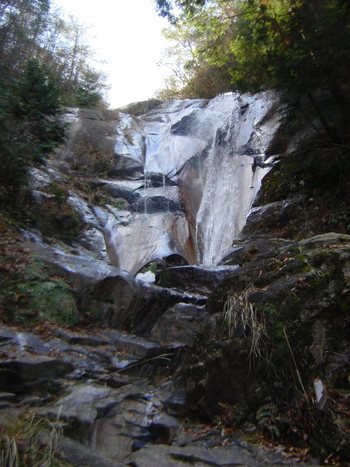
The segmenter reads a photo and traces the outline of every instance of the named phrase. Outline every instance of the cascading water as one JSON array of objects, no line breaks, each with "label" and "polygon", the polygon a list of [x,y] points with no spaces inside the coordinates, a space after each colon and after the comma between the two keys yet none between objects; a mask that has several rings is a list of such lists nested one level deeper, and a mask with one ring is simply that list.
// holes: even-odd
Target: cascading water
[{"label": "cascading water", "polygon": [[113,222],[107,229],[108,246],[120,268],[136,273],[146,263],[170,254],[180,254],[189,262],[213,267],[225,255],[243,227],[264,175],[268,170],[255,162],[267,159],[270,144],[280,125],[278,113],[273,111],[278,107],[279,99],[272,91],[255,95],[226,94],[209,101],[204,99],[167,102],[140,117],[121,114],[116,144],[117,169],[129,182],[113,182],[133,185],[133,196],[139,196],[143,203],[143,209],[138,209],[138,203],[131,204],[132,219],[128,225]]}]

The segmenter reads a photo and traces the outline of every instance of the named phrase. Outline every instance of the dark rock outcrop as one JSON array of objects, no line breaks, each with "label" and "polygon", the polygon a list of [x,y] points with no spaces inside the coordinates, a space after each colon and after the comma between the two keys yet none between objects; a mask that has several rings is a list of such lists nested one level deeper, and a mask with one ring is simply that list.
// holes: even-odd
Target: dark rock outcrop
[{"label": "dark rock outcrop", "polygon": [[211,268],[207,268],[203,266],[197,266],[190,265],[186,266],[169,267],[159,272],[158,284],[163,287],[174,288],[179,290],[198,293],[203,295],[207,295],[213,291],[224,279],[227,276],[233,273],[237,270],[237,266],[220,266]]},{"label": "dark rock outcrop", "polygon": [[[309,442],[314,450],[319,450],[324,456],[336,447],[345,459],[350,459],[350,447],[345,433],[350,425],[350,420],[347,414],[339,415],[339,407],[348,406],[348,376],[350,369],[350,355],[348,347],[348,337],[350,330],[350,235],[330,233],[295,242],[272,240],[266,243],[268,249],[261,248],[265,241],[261,239],[254,245],[254,240],[243,244],[240,250],[233,252],[230,261],[241,263],[241,268],[223,281],[209,297],[206,309],[211,315],[183,367],[182,373],[187,383],[189,409],[212,419],[225,403],[241,411],[241,416],[234,420],[239,425],[239,420],[254,420],[264,431],[275,430],[281,438],[290,436],[290,428],[285,419],[292,416],[297,427],[293,435],[302,438],[307,422]],[[262,414],[265,410],[270,415],[270,426]],[[315,388],[322,388],[323,400]]]}]

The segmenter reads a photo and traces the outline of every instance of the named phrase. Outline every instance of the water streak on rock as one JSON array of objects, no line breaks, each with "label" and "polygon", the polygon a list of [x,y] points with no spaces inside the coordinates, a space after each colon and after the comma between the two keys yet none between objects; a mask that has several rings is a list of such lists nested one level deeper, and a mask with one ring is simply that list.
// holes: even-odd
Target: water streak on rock
[{"label": "water streak on rock", "polygon": [[[122,114],[118,125],[115,150],[117,175],[130,180],[140,180],[140,187],[137,191],[145,204],[143,212],[132,213],[131,223],[126,226],[113,220],[106,223],[106,235],[109,250],[117,265],[133,273],[150,261],[173,254],[180,254],[190,263],[212,266],[218,263],[229,250],[233,240],[238,236],[244,225],[263,178],[268,169],[260,163],[268,158],[269,146],[280,124],[278,113],[274,111],[278,105],[278,98],[272,91],[253,95],[225,94],[209,101],[204,99],[167,102],[140,117]],[[156,202],[150,200],[161,192],[164,199],[163,208],[157,208],[157,213],[151,213],[147,208]],[[175,198],[180,200],[179,208],[169,202]],[[140,168],[143,174],[140,179]]]}]

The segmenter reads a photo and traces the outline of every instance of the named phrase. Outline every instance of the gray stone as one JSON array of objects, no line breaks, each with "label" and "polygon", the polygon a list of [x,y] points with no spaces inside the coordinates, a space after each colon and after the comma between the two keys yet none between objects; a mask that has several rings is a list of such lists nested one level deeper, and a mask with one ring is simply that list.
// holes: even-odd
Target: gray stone
[{"label": "gray stone", "polygon": [[156,196],[152,197],[139,199],[132,203],[130,207],[132,211],[137,212],[146,212],[149,214],[161,212],[171,212],[173,213],[183,211],[182,206],[178,203],[177,203],[170,199],[160,196]]},{"label": "gray stone", "polygon": [[99,417],[95,422],[93,427],[92,442],[93,448],[99,453],[114,460],[122,461],[130,455],[133,450],[140,448],[143,444],[151,442],[156,443],[170,443],[174,436],[178,428],[178,422],[172,417],[163,412],[162,404],[151,394],[143,396],[133,397],[130,395],[118,404],[112,407],[103,417]]},{"label": "gray stone", "polygon": [[0,389],[5,390],[9,390],[17,394],[28,390],[31,388],[53,383],[54,379],[65,375],[73,370],[73,365],[69,363],[51,357],[31,355],[28,354],[22,357],[18,357],[14,360],[0,360]]},{"label": "gray stone", "polygon": [[194,336],[199,329],[202,322],[206,315],[202,307],[198,307],[190,304],[178,303],[169,309],[157,320],[150,333],[150,338],[156,341],[166,344],[179,344],[188,346],[192,345]]},{"label": "gray stone", "polygon": [[84,223],[95,227],[99,227],[99,223],[94,214],[88,203],[79,196],[74,193],[75,192],[70,192],[67,201],[73,208],[77,211]]},{"label": "gray stone", "polygon": [[50,398],[51,397],[30,396],[22,399],[21,398],[21,403],[22,405],[37,406],[42,406],[45,402],[49,402]]},{"label": "gray stone", "polygon": [[5,409],[9,409],[7,408],[11,407],[11,403],[9,402],[3,401],[5,402],[0,402],[0,408],[1,410]]},{"label": "gray stone", "polygon": [[[286,250],[297,243],[292,241],[278,238],[254,237],[252,239],[244,240],[238,240],[234,242],[232,249],[221,261],[222,264],[233,265],[241,265],[247,262],[249,262],[258,258],[266,258],[275,256]],[[236,273],[231,276],[239,275],[239,268]]]},{"label": "gray stone", "polygon": [[111,363],[117,370],[121,371],[133,366],[138,363],[142,361],[142,357],[129,356],[124,354],[122,355],[116,355],[111,358]]},{"label": "gray stone", "polygon": [[104,116],[102,111],[91,109],[79,109],[79,117],[82,119],[95,120],[102,121],[104,120]]},{"label": "gray stone", "polygon": [[194,129],[198,123],[196,116],[194,113],[193,113],[183,117],[183,118],[171,126],[171,133],[175,135],[182,136],[188,136],[189,134],[193,134]]},{"label": "gray stone", "polygon": [[72,437],[78,441],[86,443],[90,438],[92,425],[99,414],[105,413],[107,409],[118,403],[131,392],[130,389],[124,391],[125,387],[118,390],[92,384],[83,384],[74,386],[70,391],[69,394],[60,399],[53,405],[42,410],[39,414],[53,418],[58,418],[67,421],[77,427],[76,432],[72,433]]},{"label": "gray stone", "polygon": [[47,355],[49,348],[47,344],[41,339],[34,335],[30,333],[24,332],[17,332],[16,337],[16,343],[20,351],[33,351],[38,354]]},{"label": "gray stone", "polygon": [[32,167],[29,172],[30,174],[30,185],[33,190],[41,190],[49,185],[53,182],[63,183],[64,177],[56,170],[47,166],[46,167],[42,166],[40,169],[36,167]]},{"label": "gray stone", "polygon": [[[108,121],[101,117],[102,113],[93,111],[89,111],[89,117],[87,118],[79,117],[79,121],[71,128],[71,135],[66,146],[73,152],[74,156],[74,165],[79,166],[79,161],[84,162],[86,150],[93,150],[109,155],[113,158],[114,143],[115,135],[115,121],[112,120]],[[89,118],[94,112],[96,118]]]},{"label": "gray stone", "polygon": [[98,346],[105,345],[110,343],[110,340],[103,336],[99,335],[78,334],[68,330],[64,329],[56,329],[55,334],[59,337],[63,339],[70,344],[74,345],[79,344],[77,345]]},{"label": "gray stone", "polygon": [[143,179],[140,179],[140,183],[142,183],[142,188],[162,188],[166,186],[177,186],[176,182],[172,180],[166,175],[162,173],[148,172],[147,172],[144,177]]},{"label": "gray stone", "polygon": [[116,223],[125,226],[129,225],[132,220],[132,213],[126,210],[119,210],[114,207],[110,205],[106,205],[107,208],[110,213],[115,217]]},{"label": "gray stone", "polygon": [[195,446],[191,447],[189,446],[184,448],[171,446],[155,445],[157,446],[147,446],[130,455],[127,459],[128,464],[137,467],[153,467],[156,465],[171,467],[177,467],[189,465],[200,467],[208,466],[219,467],[228,466],[232,467],[237,466],[257,467],[262,464],[256,462],[248,451],[236,447],[207,449],[202,447]]},{"label": "gray stone", "polygon": [[64,277],[71,283],[73,287],[78,293],[90,288],[105,278],[111,276],[120,276],[121,280],[125,281],[127,277],[127,273],[121,273],[119,269],[109,265],[102,261],[97,260],[91,257],[68,254],[61,250],[42,243],[37,243],[27,242],[25,245],[46,264],[50,273],[56,275],[60,275]]},{"label": "gray stone", "polygon": [[57,450],[59,455],[62,460],[68,462],[74,466],[81,467],[122,467],[126,465],[124,464],[104,458],[96,453],[94,450],[87,447],[78,442],[66,437],[61,437],[63,438],[59,438],[57,445]]},{"label": "gray stone", "polygon": [[16,394],[12,393],[4,392],[0,392],[0,402],[3,402],[12,401],[16,398]]},{"label": "gray stone", "polygon": [[158,317],[162,315],[168,308],[179,302],[192,303],[198,305],[203,305],[206,301],[206,297],[200,295],[185,293],[140,282],[128,281],[122,276],[117,277],[108,277],[100,282],[96,285],[90,305],[101,310],[101,319],[110,326],[133,332],[138,335],[143,335],[150,331]]},{"label": "gray stone", "polygon": [[36,190],[32,190],[31,195],[32,199],[34,203],[40,205],[47,201],[51,199],[53,199],[53,195],[51,195],[42,191]]},{"label": "gray stone", "polygon": [[115,198],[121,198],[125,200],[129,203],[132,203],[136,201],[140,196],[140,194],[136,192],[135,191],[134,189],[130,189],[116,182],[109,182],[102,185],[102,189]]},{"label": "gray stone", "polygon": [[318,247],[324,244],[345,243],[350,243],[350,235],[345,234],[341,233],[330,232],[323,234],[317,235],[310,238],[301,240],[298,244],[305,247]]},{"label": "gray stone", "polygon": [[103,234],[100,229],[94,228],[90,228],[82,231],[76,241],[78,245],[80,245],[88,250],[90,256],[92,252],[97,260],[102,260],[108,263],[109,261],[107,252],[106,245]]},{"label": "gray stone", "polygon": [[137,180],[143,173],[144,168],[142,162],[137,160],[132,157],[127,156],[118,154],[115,165],[111,173],[114,176],[121,176],[130,179]]},{"label": "gray stone", "polygon": [[282,226],[288,223],[299,203],[299,199],[291,199],[287,200],[284,200],[253,208],[249,214],[246,223],[239,236],[239,238],[243,239],[256,234],[272,227]]},{"label": "gray stone", "polygon": [[219,266],[211,268],[207,268],[202,266],[180,266],[171,268],[167,268],[159,272],[159,284],[163,287],[169,287],[204,295],[208,295],[215,288],[228,276],[236,272],[237,267],[233,266]]},{"label": "gray stone", "polygon": [[161,347],[158,343],[150,341],[134,335],[128,334],[113,330],[109,330],[104,333],[113,343],[116,349],[128,352],[137,356],[145,358],[149,358],[159,354],[164,351],[164,347]]},{"label": "gray stone", "polygon": [[16,332],[15,332],[9,328],[2,324],[0,324],[0,343],[13,341],[14,340],[16,339]]}]

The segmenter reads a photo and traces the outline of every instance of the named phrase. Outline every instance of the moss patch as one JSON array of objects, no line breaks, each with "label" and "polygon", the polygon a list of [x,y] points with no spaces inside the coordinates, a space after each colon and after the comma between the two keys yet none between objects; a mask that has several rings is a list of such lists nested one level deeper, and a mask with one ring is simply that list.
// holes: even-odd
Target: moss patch
[{"label": "moss patch", "polygon": [[0,251],[0,319],[10,323],[23,323],[47,320],[55,321],[61,324],[73,325],[77,323],[80,317],[73,292],[70,287],[63,279],[50,276],[42,263],[34,258],[21,245],[21,238],[13,227],[0,215],[1,238]]}]

